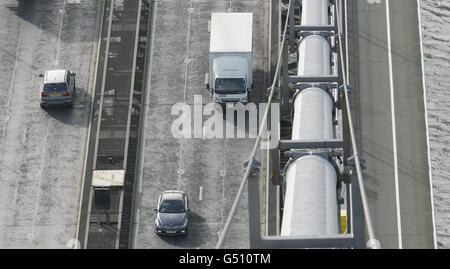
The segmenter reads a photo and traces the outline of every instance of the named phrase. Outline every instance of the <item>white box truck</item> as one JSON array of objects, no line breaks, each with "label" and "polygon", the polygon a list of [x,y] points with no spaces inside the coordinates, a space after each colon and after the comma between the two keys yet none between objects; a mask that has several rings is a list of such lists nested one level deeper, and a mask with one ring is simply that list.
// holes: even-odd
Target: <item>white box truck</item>
[{"label": "white box truck", "polygon": [[210,36],[210,64],[209,73],[206,77],[206,88],[211,91],[212,100],[218,103],[237,102],[248,103],[248,93],[252,86],[252,31],[253,13],[211,13]]}]

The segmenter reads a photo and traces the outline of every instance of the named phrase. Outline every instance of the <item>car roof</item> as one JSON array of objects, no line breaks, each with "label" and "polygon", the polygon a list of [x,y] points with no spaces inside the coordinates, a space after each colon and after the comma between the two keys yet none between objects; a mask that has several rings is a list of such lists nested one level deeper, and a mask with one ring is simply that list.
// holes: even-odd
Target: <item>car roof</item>
[{"label": "car roof", "polygon": [[178,200],[182,199],[182,198],[185,193],[182,191],[176,191],[168,190],[170,191],[165,191],[161,194],[164,200],[165,199],[169,199]]},{"label": "car roof", "polygon": [[44,81],[44,83],[64,83],[66,78],[67,70],[61,69],[56,69],[54,70],[50,70],[45,72]]}]

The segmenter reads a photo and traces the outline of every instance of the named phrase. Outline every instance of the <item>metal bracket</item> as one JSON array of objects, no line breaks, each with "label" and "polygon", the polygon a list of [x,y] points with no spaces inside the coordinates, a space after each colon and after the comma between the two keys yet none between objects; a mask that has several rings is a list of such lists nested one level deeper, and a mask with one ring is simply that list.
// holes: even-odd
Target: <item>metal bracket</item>
[{"label": "metal bracket", "polygon": [[280,150],[301,149],[339,149],[343,148],[343,141],[340,139],[331,139],[329,140],[325,140],[321,141],[315,140],[280,140]]},{"label": "metal bracket", "polygon": [[[364,170],[366,168],[365,163],[366,162],[364,158],[363,158],[358,154],[360,165],[362,170]],[[352,156],[347,159],[348,163],[349,164],[353,166],[357,165],[355,163],[355,159],[356,155],[354,155]]]},{"label": "metal bracket", "polygon": [[[344,93],[344,87],[345,89],[344,85],[340,85],[338,88],[340,96],[341,95],[345,94]],[[347,85],[347,92],[350,94],[352,90],[352,86],[348,84]]]},{"label": "metal bracket", "polygon": [[345,165],[347,166],[344,166],[343,178],[343,182],[347,184],[349,184],[351,183],[351,179],[353,174],[353,166],[349,165]]},{"label": "metal bracket", "polygon": [[[250,173],[249,176],[252,177],[258,177],[260,172],[261,166],[261,162],[255,159],[253,159],[253,163],[250,169]],[[244,166],[245,170],[246,170],[250,162],[250,160],[246,160],[244,163]]]}]

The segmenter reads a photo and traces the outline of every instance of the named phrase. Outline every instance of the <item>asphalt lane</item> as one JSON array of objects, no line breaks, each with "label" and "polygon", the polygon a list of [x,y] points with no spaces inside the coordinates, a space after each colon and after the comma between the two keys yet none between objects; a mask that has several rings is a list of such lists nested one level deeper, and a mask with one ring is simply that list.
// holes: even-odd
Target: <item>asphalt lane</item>
[{"label": "asphalt lane", "polygon": [[[426,122],[425,116],[424,95],[421,58],[418,16],[416,1],[399,0],[401,1],[391,1],[390,5],[393,42],[393,56],[394,68],[393,75],[396,80],[396,112],[398,135],[399,167],[399,192],[401,200],[403,248],[434,248],[436,243],[434,232],[434,217],[432,205],[433,199],[431,195],[429,158],[428,160],[429,149],[427,145]],[[405,32],[405,25],[411,25],[410,30]]]},{"label": "asphalt lane", "polygon": [[[75,238],[85,145],[91,102],[90,70],[95,34],[98,1],[71,0],[23,1],[7,0],[0,3],[0,59],[2,63],[0,69],[0,183],[2,190],[0,197],[0,248],[64,248],[69,240]],[[74,107],[42,110],[39,105],[39,90],[40,82],[38,74],[52,68],[67,68],[77,72]]]},{"label": "asphalt lane", "polygon": [[434,248],[434,235],[432,205],[429,171],[422,72],[417,1],[408,0],[390,1],[390,28],[393,88],[395,118],[392,117],[388,32],[385,1],[349,1],[348,13],[349,17],[349,44],[350,82],[354,90],[351,96],[352,106],[361,155],[365,158],[367,170],[363,171],[375,232],[383,248]]},{"label": "asphalt lane", "polygon": [[[238,189],[243,172],[243,163],[249,156],[255,140],[251,138],[243,139],[175,139],[171,133],[171,124],[178,117],[171,115],[172,106],[177,103],[193,104],[194,95],[201,95],[203,104],[210,103],[210,97],[204,86],[205,73],[209,72],[209,39],[208,24],[211,12],[225,12],[230,8],[235,12],[254,12],[253,40],[254,81],[257,88],[250,94],[251,102],[259,102],[264,100],[265,60],[267,21],[268,1],[249,0],[245,1],[155,1],[153,5],[150,65],[150,85],[144,127],[145,142],[142,150],[142,176],[137,187],[133,248],[214,248]],[[186,191],[189,196],[192,211],[188,236],[180,237],[172,237],[156,236],[154,228],[155,214],[152,209],[156,206],[159,193],[170,189],[180,189]],[[248,248],[248,219],[246,190],[230,231],[225,241],[225,247],[238,248]]]}]

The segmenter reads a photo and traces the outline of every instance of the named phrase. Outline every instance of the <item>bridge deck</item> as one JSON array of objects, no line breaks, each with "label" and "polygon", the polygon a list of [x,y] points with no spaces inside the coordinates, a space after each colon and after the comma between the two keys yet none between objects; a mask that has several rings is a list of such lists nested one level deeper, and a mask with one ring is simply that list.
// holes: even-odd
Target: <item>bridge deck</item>
[{"label": "bridge deck", "polygon": [[[349,19],[348,32],[350,82],[354,90],[351,96],[356,131],[358,135],[359,149],[366,162],[366,169],[364,175],[374,228],[383,248],[431,248],[435,246],[428,152],[426,118],[422,70],[418,9],[416,1],[404,0],[389,1],[390,24],[387,23],[386,1],[349,1],[348,13]],[[388,27],[390,26],[392,74],[389,67]],[[393,91],[394,110],[391,109],[391,91]],[[393,80],[392,87],[390,81],[391,75]]]}]

